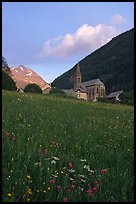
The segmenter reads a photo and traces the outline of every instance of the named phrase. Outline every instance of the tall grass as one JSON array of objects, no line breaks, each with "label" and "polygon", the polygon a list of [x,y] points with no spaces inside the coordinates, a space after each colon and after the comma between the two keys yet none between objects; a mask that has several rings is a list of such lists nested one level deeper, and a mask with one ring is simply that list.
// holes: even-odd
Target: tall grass
[{"label": "tall grass", "polygon": [[33,202],[37,201],[50,202],[88,202],[92,201],[101,202],[128,202],[133,201],[134,175],[134,125],[133,121],[134,117],[134,108],[126,105],[86,102],[74,99],[69,99],[47,95],[26,94],[13,92],[3,91],[2,96],[2,183],[3,193],[2,198],[3,202],[11,201],[18,202],[16,201]]}]

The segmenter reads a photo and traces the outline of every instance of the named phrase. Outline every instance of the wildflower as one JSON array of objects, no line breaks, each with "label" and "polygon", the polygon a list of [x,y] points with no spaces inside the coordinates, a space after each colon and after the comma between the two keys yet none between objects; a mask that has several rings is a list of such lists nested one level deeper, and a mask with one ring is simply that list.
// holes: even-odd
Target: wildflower
[{"label": "wildflower", "polygon": [[89,172],[90,170],[90,169],[89,165],[84,165],[83,168],[88,170]]},{"label": "wildflower", "polygon": [[68,200],[68,198],[66,197],[62,200],[65,202],[69,201]]},{"label": "wildflower", "polygon": [[10,193],[7,194],[9,198],[10,197],[13,195]]},{"label": "wildflower", "polygon": [[70,169],[69,172],[74,173],[76,171],[74,169]]},{"label": "wildflower", "polygon": [[66,190],[69,192],[70,192],[70,189]]},{"label": "wildflower", "polygon": [[53,160],[52,159],[51,164],[56,164],[56,162],[57,161]]},{"label": "wildflower", "polygon": [[71,186],[72,190],[74,190],[75,186],[73,183]]},{"label": "wildflower", "polygon": [[46,189],[51,190],[51,188],[49,187]]},{"label": "wildflower", "polygon": [[30,188],[28,188],[27,191],[28,194],[32,194],[32,192]]},{"label": "wildflower", "polygon": [[56,183],[54,182],[56,181],[52,179],[51,181],[50,179],[50,184]]},{"label": "wildflower", "polygon": [[97,190],[95,186],[93,189],[93,191],[96,191]]},{"label": "wildflower", "polygon": [[105,173],[106,173],[107,170],[105,169],[101,169],[100,172],[101,176],[102,175]]},{"label": "wildflower", "polygon": [[69,168],[72,169],[73,167],[72,162],[69,162]]},{"label": "wildflower", "polygon": [[27,175],[27,179],[29,182],[31,178],[30,175]]},{"label": "wildflower", "polygon": [[51,141],[51,142],[54,146],[56,143],[55,141]]},{"label": "wildflower", "polygon": [[14,141],[16,141],[16,138],[14,137],[11,139]]},{"label": "wildflower", "polygon": [[55,160],[59,160],[59,158],[55,157],[52,158]]},{"label": "wildflower", "polygon": [[86,191],[88,195],[89,196],[93,196],[93,190],[91,188]]},{"label": "wildflower", "polygon": [[80,180],[81,182],[85,182],[85,180],[81,179]]},{"label": "wildflower", "polygon": [[57,188],[59,191],[61,189],[61,185],[58,185]]},{"label": "wildflower", "polygon": [[79,161],[83,162],[87,162],[87,160],[86,159],[82,159]]},{"label": "wildflower", "polygon": [[77,175],[81,177],[81,178],[85,178],[85,176],[80,174]]}]

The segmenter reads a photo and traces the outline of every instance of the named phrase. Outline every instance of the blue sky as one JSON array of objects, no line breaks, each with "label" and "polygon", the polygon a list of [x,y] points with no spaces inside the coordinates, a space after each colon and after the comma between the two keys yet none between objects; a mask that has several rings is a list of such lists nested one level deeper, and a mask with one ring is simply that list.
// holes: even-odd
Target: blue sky
[{"label": "blue sky", "polygon": [[29,68],[30,68],[42,76],[46,82],[50,83],[57,77],[71,68],[79,61],[89,54],[108,42],[114,37],[134,27],[134,2],[2,2],[2,54],[6,59],[9,65],[12,66],[24,65]]}]

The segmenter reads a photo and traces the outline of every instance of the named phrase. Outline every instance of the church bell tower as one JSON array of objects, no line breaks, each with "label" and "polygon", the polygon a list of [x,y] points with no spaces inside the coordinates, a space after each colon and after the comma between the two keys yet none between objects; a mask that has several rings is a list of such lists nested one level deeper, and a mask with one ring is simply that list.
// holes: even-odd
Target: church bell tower
[{"label": "church bell tower", "polygon": [[78,62],[77,66],[74,79],[74,89],[77,89],[79,86],[82,80],[81,77],[82,79],[81,74],[79,64]]}]

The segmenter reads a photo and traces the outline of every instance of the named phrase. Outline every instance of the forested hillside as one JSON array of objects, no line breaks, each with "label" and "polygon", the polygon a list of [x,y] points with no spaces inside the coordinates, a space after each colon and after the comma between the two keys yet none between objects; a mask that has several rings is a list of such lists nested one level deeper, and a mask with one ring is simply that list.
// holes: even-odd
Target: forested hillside
[{"label": "forested hillside", "polygon": [[[114,38],[108,43],[89,55],[83,59],[79,62],[82,75],[82,81],[85,81],[93,79],[98,78],[105,84],[106,88],[106,92],[107,94],[112,91],[116,91],[121,90],[127,92],[134,89],[134,29],[125,32]],[[76,66],[76,64],[74,67],[53,81],[52,86],[56,86],[55,87],[64,89],[73,88],[73,77],[75,72]]]}]

